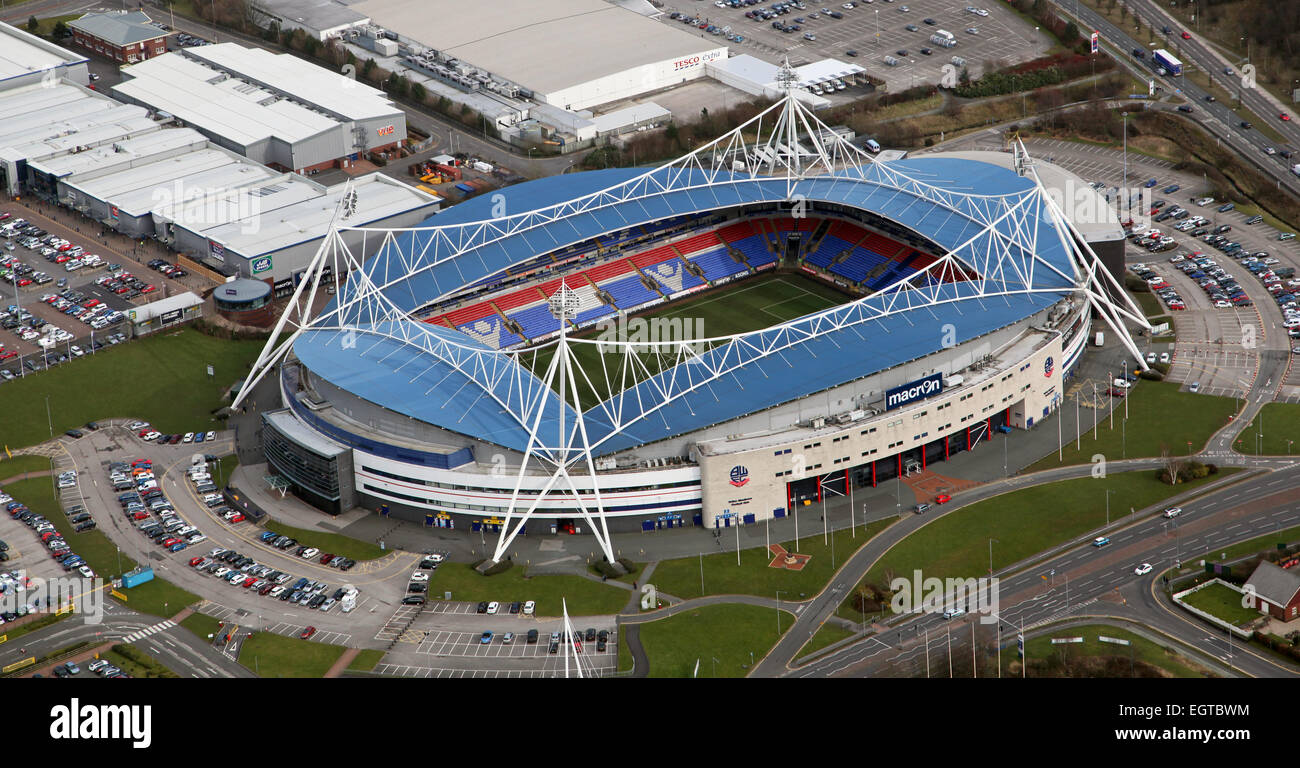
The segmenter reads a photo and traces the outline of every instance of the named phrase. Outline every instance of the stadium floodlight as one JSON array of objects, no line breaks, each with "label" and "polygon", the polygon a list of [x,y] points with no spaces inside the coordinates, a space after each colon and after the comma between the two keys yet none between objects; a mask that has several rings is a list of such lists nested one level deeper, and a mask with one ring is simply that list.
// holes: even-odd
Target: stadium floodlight
[{"label": "stadium floodlight", "polygon": [[[435,368],[439,379],[453,377],[509,423],[510,439],[491,438],[522,456],[492,559],[499,560],[545,498],[563,498],[562,508],[584,518],[607,560],[614,560],[594,457],[610,454],[632,434],[664,433],[670,411],[715,398],[714,389],[747,373],[766,376],[765,367],[788,367],[787,352],[845,331],[863,339],[889,332],[886,320],[911,316],[1022,301],[1029,308],[1068,293],[1084,298],[1145,369],[1146,365],[1124,322],[1150,325],[1045,188],[1021,141],[1016,140],[1017,168],[1034,183],[989,193],[939,180],[908,163],[878,162],[824,125],[788,86],[777,102],[737,128],[683,156],[596,191],[539,208],[461,223],[415,228],[373,228],[347,224],[343,219],[355,206],[355,194],[340,209],[234,403],[239,408],[258,382],[301,344],[342,350],[359,364],[382,369],[409,384]],[[756,331],[677,342],[572,338],[570,333],[581,314],[578,290],[563,281],[548,301],[560,325],[553,338],[529,347],[496,348],[457,330],[420,321],[420,312],[469,288],[465,269],[486,269],[473,280],[501,272],[512,264],[483,260],[489,250],[523,261],[570,244],[583,226],[630,227],[652,219],[674,200],[709,209],[754,203],[789,204],[793,198],[829,199],[844,189],[861,190],[899,208],[921,208],[944,220],[951,235],[932,263],[900,275],[865,297]],[[329,268],[341,288],[322,311],[312,312],[320,281]],[[527,504],[520,502],[530,467],[550,474],[541,492],[529,487]],[[582,345],[600,345],[599,366],[583,366]],[[445,397],[434,381],[423,396]],[[358,253],[378,252],[363,263]]]}]

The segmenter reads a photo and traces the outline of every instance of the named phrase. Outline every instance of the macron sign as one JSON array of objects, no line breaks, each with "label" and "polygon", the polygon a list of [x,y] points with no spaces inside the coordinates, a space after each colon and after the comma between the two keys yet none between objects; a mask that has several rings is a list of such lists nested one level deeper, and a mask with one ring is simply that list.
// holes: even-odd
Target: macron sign
[{"label": "macron sign", "polygon": [[943,388],[941,373],[936,373],[922,379],[911,382],[886,391],[886,410],[891,410],[908,404],[914,401],[926,398],[941,392]]}]

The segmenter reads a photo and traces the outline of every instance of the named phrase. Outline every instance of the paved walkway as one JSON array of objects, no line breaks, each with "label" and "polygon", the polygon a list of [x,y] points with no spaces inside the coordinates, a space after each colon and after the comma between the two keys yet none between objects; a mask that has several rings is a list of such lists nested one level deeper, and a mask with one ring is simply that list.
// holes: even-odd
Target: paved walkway
[{"label": "paved walkway", "polygon": [[361,652],[361,648],[347,648],[339,658],[323,676],[325,678],[336,678],[342,676],[342,674],[352,662]]},{"label": "paved walkway", "polygon": [[3,479],[0,479],[0,487],[12,483],[28,479],[42,477],[47,477],[54,474],[53,470],[40,470],[38,471],[26,472]]}]

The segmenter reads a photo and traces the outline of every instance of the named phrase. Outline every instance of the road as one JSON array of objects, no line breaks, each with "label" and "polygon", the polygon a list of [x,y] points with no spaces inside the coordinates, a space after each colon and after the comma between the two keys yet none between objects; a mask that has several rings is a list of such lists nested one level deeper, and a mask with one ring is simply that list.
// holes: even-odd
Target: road
[{"label": "road", "polygon": [[[1181,503],[1183,514],[1170,521],[1159,515],[1130,522],[1107,533],[1112,543],[1100,552],[1087,543],[1097,532],[1090,532],[1068,547],[1017,571],[1015,565],[1000,574],[1000,617],[1004,634],[1085,610],[1107,597],[1123,600],[1134,584],[1150,585],[1151,579],[1135,575],[1135,564],[1152,563],[1156,573],[1190,556],[1234,542],[1300,524],[1300,512],[1295,503],[1300,497],[1300,464],[1269,461],[1270,471],[1206,494],[1195,501]],[[875,636],[865,638],[794,670],[788,664],[818,626],[832,613],[846,592],[894,542],[912,531],[903,524],[886,531],[858,554],[834,580],[842,588],[826,590],[801,613],[795,625],[756,669],[754,675],[811,677],[836,675],[871,676],[915,652],[917,643],[927,630],[937,638],[956,626],[967,629],[967,621],[950,622],[935,614],[922,614]],[[1142,600],[1128,603],[1140,620],[1220,658],[1226,654],[1226,642],[1214,636],[1209,627],[1175,614],[1153,593]],[[1232,663],[1246,673],[1267,676],[1298,674],[1250,652],[1238,649]]]},{"label": "road", "polygon": [[85,641],[95,644],[110,642],[129,643],[144,651],[183,676],[198,678],[254,678],[254,673],[212,647],[210,643],[187,629],[158,617],[139,613],[110,600],[105,600],[103,621],[98,624],[88,623],[77,615],[0,646],[0,667],[31,657],[37,657]]},{"label": "road", "polygon": [[[1080,28],[1098,30],[1104,42],[1119,49],[1117,59],[1145,78],[1154,78],[1157,84],[1185,95],[1195,110],[1192,116],[1209,131],[1293,193],[1300,194],[1300,179],[1289,171],[1289,166],[1264,153],[1263,149],[1275,143],[1256,130],[1242,130],[1239,125],[1241,119],[1225,103],[1205,101],[1206,91],[1186,77],[1176,78],[1161,78],[1155,74],[1147,60],[1134,59],[1131,52],[1135,49],[1149,50],[1147,43],[1134,38],[1088,6],[1062,0],[1052,0],[1065,16],[1074,15],[1081,21]],[[1237,92],[1239,83],[1224,75],[1218,57],[1208,52],[1205,44],[1193,36],[1193,40],[1183,41],[1179,56],[1184,65],[1194,64],[1220,82],[1228,81],[1227,90]],[[1276,119],[1279,110],[1273,107],[1259,89],[1241,89],[1243,105],[1281,132],[1295,146],[1300,147],[1300,127]],[[1155,17],[1154,28],[1159,30],[1165,23],[1176,29],[1182,28],[1162,15],[1153,15],[1148,5],[1142,15],[1147,23]]]}]

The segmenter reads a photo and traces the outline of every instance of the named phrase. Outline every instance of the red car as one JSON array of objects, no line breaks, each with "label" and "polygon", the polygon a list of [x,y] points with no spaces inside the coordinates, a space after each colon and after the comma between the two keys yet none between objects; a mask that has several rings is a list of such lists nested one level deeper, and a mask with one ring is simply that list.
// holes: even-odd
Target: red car
[{"label": "red car", "polygon": [[1280,113],[1278,118],[1284,121],[1289,121],[1292,119],[1288,113]]},{"label": "red car", "polygon": [[236,523],[241,522],[245,519],[242,513],[237,513],[228,521],[232,524]]},{"label": "red car", "polygon": [[1122,398],[1124,397],[1126,393],[1124,389],[1112,387],[1107,390],[1107,394],[1113,397]]},{"label": "red car", "polygon": [[14,357],[17,357],[19,353],[13,350],[6,351],[0,351],[0,362]]},{"label": "red car", "polygon": [[249,576],[242,582],[241,586],[246,589],[248,588],[257,581],[257,577],[253,576]]},{"label": "red car", "polygon": [[42,542],[47,542],[51,539],[56,537],[60,534],[54,531],[48,531],[43,533],[42,533],[40,538]]},{"label": "red car", "polygon": [[33,281],[29,278],[22,278],[17,281],[17,285],[20,287],[25,287],[31,285]]},{"label": "red car", "polygon": [[145,511],[141,510],[136,512],[132,514],[132,519],[136,521],[141,521],[146,519],[149,517],[149,513]]},{"label": "red car", "polygon": [[168,547],[174,545],[182,540],[176,537],[169,537],[160,542],[161,546]]},{"label": "red car", "polygon": [[951,496],[947,494],[939,494],[935,499],[935,504],[942,504],[947,502],[951,500]]},{"label": "red car", "polygon": [[1186,31],[1183,31],[1181,34],[1182,39],[1186,40],[1191,39],[1191,35]]},{"label": "red car", "polygon": [[156,286],[149,284],[140,289],[142,294],[146,294],[152,292],[156,290]]},{"label": "red car", "polygon": [[316,633],[316,628],[313,626],[307,626],[300,634],[300,638],[305,640],[309,638]]},{"label": "red car", "polygon": [[334,556],[333,554],[329,553],[324,553],[319,559],[320,564],[327,564]]},{"label": "red car", "polygon": [[189,565],[192,567],[196,566],[205,559],[201,556],[195,556],[189,561]]}]

